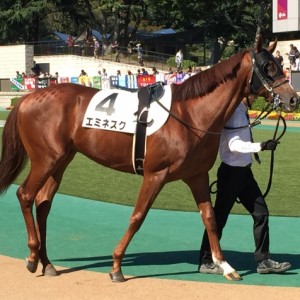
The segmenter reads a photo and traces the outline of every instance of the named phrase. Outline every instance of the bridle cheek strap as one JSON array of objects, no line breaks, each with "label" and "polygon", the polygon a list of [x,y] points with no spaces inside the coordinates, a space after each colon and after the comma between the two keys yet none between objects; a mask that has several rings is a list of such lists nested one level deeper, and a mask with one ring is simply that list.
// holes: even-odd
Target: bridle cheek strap
[{"label": "bridle cheek strap", "polygon": [[[275,83],[271,85],[269,85],[267,81],[261,73],[258,67],[257,67],[254,55],[254,51],[250,51],[252,66],[252,72],[251,77],[249,82],[250,86],[250,92],[256,94],[261,86],[263,86],[264,86],[267,91],[270,92],[274,93],[274,89],[277,88],[283,84],[287,83],[288,81],[284,76],[273,82]],[[254,74],[255,75],[256,75],[259,80],[261,84],[262,85],[259,87],[253,87]]]}]

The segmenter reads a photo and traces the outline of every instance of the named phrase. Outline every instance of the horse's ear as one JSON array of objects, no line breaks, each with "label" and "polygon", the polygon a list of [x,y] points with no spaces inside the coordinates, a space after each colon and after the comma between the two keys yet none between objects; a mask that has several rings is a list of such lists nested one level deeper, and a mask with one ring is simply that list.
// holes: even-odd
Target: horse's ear
[{"label": "horse's ear", "polygon": [[256,36],[255,43],[256,52],[260,52],[261,51],[263,47],[262,42],[263,41],[262,36],[263,35],[259,34]]},{"label": "horse's ear", "polygon": [[269,52],[273,53],[276,48],[277,44],[277,37],[274,42],[270,45],[269,46],[268,48],[267,48]]}]

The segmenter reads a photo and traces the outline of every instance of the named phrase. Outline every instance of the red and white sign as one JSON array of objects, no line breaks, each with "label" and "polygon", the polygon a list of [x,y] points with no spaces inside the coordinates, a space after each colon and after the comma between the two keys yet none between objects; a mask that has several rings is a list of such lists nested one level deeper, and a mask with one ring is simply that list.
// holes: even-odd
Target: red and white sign
[{"label": "red and white sign", "polygon": [[287,5],[287,1],[289,0],[276,0],[278,1],[277,4],[277,19],[280,20],[284,20],[288,18]]}]

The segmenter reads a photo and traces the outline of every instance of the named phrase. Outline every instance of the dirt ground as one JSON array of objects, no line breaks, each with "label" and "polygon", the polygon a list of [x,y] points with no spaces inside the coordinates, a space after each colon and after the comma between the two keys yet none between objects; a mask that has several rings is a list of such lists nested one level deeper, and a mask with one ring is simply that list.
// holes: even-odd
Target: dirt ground
[{"label": "dirt ground", "polygon": [[108,274],[99,273],[88,271],[79,271],[69,273],[67,269],[56,267],[61,274],[56,277],[47,277],[41,276],[41,266],[34,275],[26,270],[24,261],[0,255],[0,300],[18,300],[41,299],[45,300],[76,299],[102,299],[100,300],[128,299],[132,300],[137,299],[150,300],[163,299],[178,299],[183,300],[196,299],[231,300],[235,299],[252,300],[258,299],[271,300],[296,300],[300,299],[300,288],[292,288],[253,286],[237,284],[218,284],[156,279],[140,278],[129,278],[125,283],[112,283]]}]

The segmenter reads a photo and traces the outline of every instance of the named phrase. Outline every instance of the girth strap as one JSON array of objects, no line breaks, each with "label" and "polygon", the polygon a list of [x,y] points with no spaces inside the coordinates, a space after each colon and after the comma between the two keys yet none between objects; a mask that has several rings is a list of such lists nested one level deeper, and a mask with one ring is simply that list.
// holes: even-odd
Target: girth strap
[{"label": "girth strap", "polygon": [[133,161],[134,169],[137,174],[143,175],[144,167],[143,169],[146,144],[146,132],[147,126],[151,124],[154,120],[148,121],[148,113],[150,105],[153,100],[158,100],[163,96],[164,92],[163,83],[159,82],[149,86],[143,87],[138,91],[138,96],[139,102],[137,114],[137,122],[136,131],[133,148],[134,150],[133,157],[134,155]]},{"label": "girth strap", "polygon": [[143,167],[145,151],[146,143],[146,132],[147,126],[148,110],[150,106],[151,97],[150,96],[150,90],[146,87],[142,87],[138,92],[138,96],[139,102],[137,114],[137,122],[135,138],[134,153],[134,164],[135,172],[140,175],[143,175]]}]

